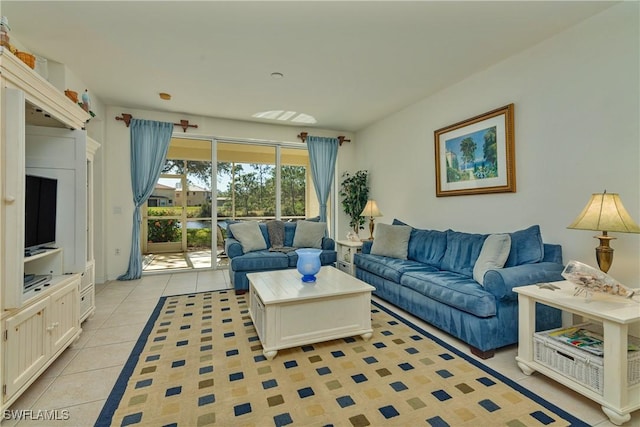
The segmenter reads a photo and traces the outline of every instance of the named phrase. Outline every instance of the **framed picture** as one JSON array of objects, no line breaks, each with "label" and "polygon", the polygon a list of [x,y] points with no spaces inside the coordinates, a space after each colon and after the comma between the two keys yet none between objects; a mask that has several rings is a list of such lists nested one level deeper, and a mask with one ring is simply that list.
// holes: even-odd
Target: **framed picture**
[{"label": "framed picture", "polygon": [[436,197],[507,192],[516,192],[514,140],[514,104],[508,105],[435,131],[436,189]]}]

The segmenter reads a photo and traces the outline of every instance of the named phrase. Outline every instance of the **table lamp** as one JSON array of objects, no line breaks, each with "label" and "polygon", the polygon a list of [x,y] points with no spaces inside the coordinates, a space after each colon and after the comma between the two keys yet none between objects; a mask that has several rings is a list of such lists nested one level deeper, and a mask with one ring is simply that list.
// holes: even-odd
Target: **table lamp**
[{"label": "table lamp", "polygon": [[602,231],[602,235],[593,237],[600,239],[600,245],[596,249],[596,258],[601,271],[606,273],[609,269],[612,263],[614,250],[609,245],[609,241],[616,238],[608,236],[608,231],[628,233],[640,233],[640,227],[633,220],[624,207],[618,194],[614,193],[607,193],[605,189],[604,193],[594,193],[584,209],[580,214],[567,228],[574,229]]},{"label": "table lamp", "polygon": [[369,227],[370,235],[369,240],[373,240],[374,222],[374,217],[381,217],[382,213],[379,210],[375,201],[373,200],[368,200],[360,216],[369,217],[370,222],[369,223]]}]

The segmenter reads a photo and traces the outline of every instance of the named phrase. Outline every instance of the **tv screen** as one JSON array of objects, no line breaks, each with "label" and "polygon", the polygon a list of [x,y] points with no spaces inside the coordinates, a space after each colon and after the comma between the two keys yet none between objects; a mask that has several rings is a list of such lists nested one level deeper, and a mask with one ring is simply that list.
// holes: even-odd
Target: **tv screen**
[{"label": "tv screen", "polygon": [[48,245],[55,243],[56,237],[57,185],[57,180],[49,178],[27,175],[25,185],[25,249],[35,248],[39,246]]}]

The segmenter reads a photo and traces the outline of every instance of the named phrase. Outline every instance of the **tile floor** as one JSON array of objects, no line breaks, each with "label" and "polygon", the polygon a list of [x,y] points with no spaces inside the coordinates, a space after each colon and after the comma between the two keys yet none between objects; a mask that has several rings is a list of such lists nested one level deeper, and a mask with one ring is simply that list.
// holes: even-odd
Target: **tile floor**
[{"label": "tile floor", "polygon": [[[78,341],[65,351],[25,393],[12,405],[11,410],[26,409],[38,410],[69,409],[69,419],[56,421],[28,421],[2,420],[2,426],[20,427],[33,426],[54,427],[73,426],[84,427],[93,425],[138,337],[160,296],[230,288],[228,272],[224,270],[148,275],[139,280],[124,282],[114,281],[96,286],[96,313],[82,324],[83,331]],[[538,374],[526,377],[515,364],[516,346],[499,350],[494,357],[482,362],[567,411],[579,417],[591,425],[600,427],[613,426],[602,412],[599,405],[564,387]],[[468,346],[411,317],[407,317],[423,328],[468,353]],[[630,422],[623,427],[640,427],[640,411],[635,411]]]}]

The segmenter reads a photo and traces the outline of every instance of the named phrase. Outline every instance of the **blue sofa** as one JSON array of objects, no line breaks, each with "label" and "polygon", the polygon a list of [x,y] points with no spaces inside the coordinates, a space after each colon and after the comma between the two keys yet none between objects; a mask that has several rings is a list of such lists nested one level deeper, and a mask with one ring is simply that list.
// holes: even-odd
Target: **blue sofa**
[{"label": "blue sofa", "polygon": [[[407,251],[407,260],[371,254],[373,241],[365,241],[361,253],[355,255],[356,276],[376,288],[374,294],[459,339],[470,345],[472,353],[483,358],[493,357],[495,349],[518,342],[518,302],[514,287],[544,282],[563,280],[561,274],[563,270],[561,245],[543,244],[538,225],[510,234],[511,243],[509,255],[503,268],[489,270],[484,274],[483,286],[473,279],[473,269],[487,235],[464,233],[451,230],[442,231],[411,228]],[[536,310],[536,330],[546,330],[561,326],[561,311],[538,303]],[[404,224],[396,220],[393,224]]]},{"label": "blue sofa", "polygon": [[[266,243],[267,249],[244,253],[241,243],[231,235],[225,241],[225,251],[230,260],[229,272],[231,283],[237,292],[246,291],[249,287],[247,273],[295,268],[297,263],[297,255],[295,251],[284,252],[270,251],[271,245],[266,224],[261,222],[259,226]],[[328,237],[323,237],[321,247],[322,251],[320,258],[322,265],[334,265],[337,258],[334,240]],[[297,222],[285,222],[284,227],[284,247],[292,247],[296,230]]]}]

